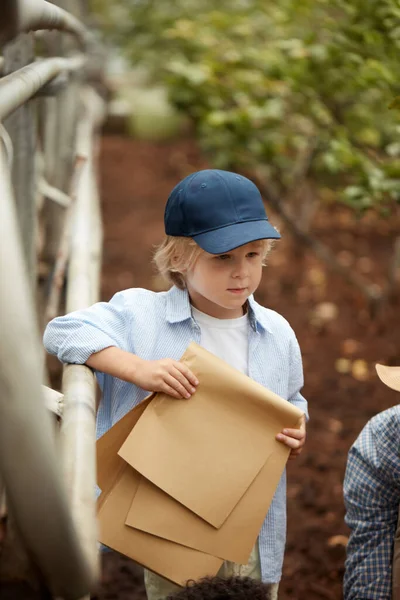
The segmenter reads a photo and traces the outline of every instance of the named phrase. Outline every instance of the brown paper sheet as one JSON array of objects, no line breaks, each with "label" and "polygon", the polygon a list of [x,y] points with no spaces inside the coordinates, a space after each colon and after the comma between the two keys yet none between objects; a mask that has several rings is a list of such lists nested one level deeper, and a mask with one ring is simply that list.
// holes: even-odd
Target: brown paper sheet
[{"label": "brown paper sheet", "polygon": [[100,533],[100,541],[107,546],[127,556],[140,564],[179,585],[183,585],[190,579],[196,579],[217,574],[223,561],[215,557],[134,529],[125,525],[125,520],[141,476],[130,467],[126,465],[108,496],[102,502],[98,513]]},{"label": "brown paper sheet", "polygon": [[109,547],[127,556],[149,569],[182,586],[188,579],[215,575],[222,564],[222,560],[209,555],[134,529],[125,525],[126,517],[138,487],[141,476],[118,456],[117,451],[148,406],[154,394],[131,411],[97,441],[98,484],[102,491],[98,504],[99,541]]},{"label": "brown paper sheet", "polygon": [[181,360],[194,372],[200,382],[197,390],[190,400],[176,400],[164,394],[156,395],[119,450],[119,455],[141,474],[166,493],[216,528],[222,525],[257,476],[272,452],[271,438],[284,427],[296,427],[302,414],[300,410],[196,344],[191,343]]},{"label": "brown paper sheet", "polygon": [[96,446],[97,460],[97,483],[102,492],[100,499],[104,499],[118,478],[122,470],[126,464],[118,455],[118,451],[121,446],[139,419],[147,408],[150,402],[156,395],[152,394],[129,412],[103,435],[97,442]]},{"label": "brown paper sheet", "polygon": [[291,450],[275,441],[277,447],[261,470],[259,474],[223,524],[220,529],[216,529],[184,507],[164,492],[142,477],[126,519],[126,524],[130,526],[201,551],[207,552],[225,560],[246,564],[258,536],[289,454]]}]

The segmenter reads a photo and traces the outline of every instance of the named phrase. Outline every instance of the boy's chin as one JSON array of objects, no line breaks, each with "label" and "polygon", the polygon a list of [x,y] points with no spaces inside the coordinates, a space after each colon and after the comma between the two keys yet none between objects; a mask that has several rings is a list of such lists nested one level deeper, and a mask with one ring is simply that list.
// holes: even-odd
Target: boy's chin
[{"label": "boy's chin", "polygon": [[218,303],[221,308],[230,309],[236,309],[246,305],[249,296],[246,294],[241,296],[230,298],[222,303]]},{"label": "boy's chin", "polygon": [[247,302],[248,296],[241,296],[243,297],[233,299],[228,303],[227,304],[227,308],[230,306],[236,306],[234,307],[241,306]]}]

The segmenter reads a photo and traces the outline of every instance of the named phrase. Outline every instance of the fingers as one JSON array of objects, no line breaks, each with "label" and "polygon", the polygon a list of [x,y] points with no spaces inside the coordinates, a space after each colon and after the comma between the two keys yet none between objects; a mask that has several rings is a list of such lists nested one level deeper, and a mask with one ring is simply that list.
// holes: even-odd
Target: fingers
[{"label": "fingers", "polygon": [[172,359],[163,359],[155,361],[149,361],[143,360],[132,382],[145,390],[157,392],[163,392],[175,398],[190,398],[195,391],[199,381],[189,368],[181,363]]},{"label": "fingers", "polygon": [[176,398],[184,398],[189,399],[196,390],[196,387],[199,382],[193,373],[183,364],[177,361],[170,361],[165,365],[166,371],[163,378],[165,387],[166,386],[174,391],[172,395],[164,389],[162,390]]},{"label": "fingers", "polygon": [[299,448],[303,445],[303,441],[281,434],[283,433],[281,433],[276,436],[277,440],[283,443],[290,448],[294,450]]},{"label": "fingers", "polygon": [[[305,442],[305,433],[304,430],[300,439],[296,439],[296,438],[285,435],[283,433],[279,433],[276,437],[276,439],[284,444],[292,450],[289,455],[288,460],[293,460],[297,458],[301,453],[303,449]],[[286,431],[294,431],[292,430],[283,430]]]},{"label": "fingers", "polygon": [[[176,361],[170,361],[165,366],[166,371],[163,377],[163,389],[161,390],[177,398],[184,398],[189,399],[196,390],[196,387],[199,382],[192,372],[184,365]],[[166,388],[173,390],[173,394],[169,393]]]},{"label": "fingers", "polygon": [[292,452],[297,450],[301,450],[304,445],[305,441],[306,434],[304,429],[284,429],[282,432],[276,435],[276,439],[291,448]]},{"label": "fingers", "polygon": [[187,376],[184,375],[178,368],[174,366],[171,373],[169,374],[171,375],[179,382],[184,389],[187,394],[189,394],[188,397],[189,397],[196,391],[196,387],[191,383]]},{"label": "fingers", "polygon": [[180,362],[176,362],[175,361],[174,366],[191,385],[192,386],[196,387],[199,383],[198,379],[196,377],[192,372],[187,366]]},{"label": "fingers", "polygon": [[164,384],[160,390],[161,391],[174,398],[178,399],[182,399],[183,397],[180,393],[176,391],[173,387],[165,383]]},{"label": "fingers", "polygon": [[173,389],[177,396],[174,397],[183,398],[187,398],[187,399],[191,397],[191,393],[180,383],[180,381],[170,374],[168,374],[164,379],[164,384]]},{"label": "fingers", "polygon": [[303,439],[305,435],[304,429],[283,429],[282,434],[287,436],[288,437],[293,438],[299,440]]}]

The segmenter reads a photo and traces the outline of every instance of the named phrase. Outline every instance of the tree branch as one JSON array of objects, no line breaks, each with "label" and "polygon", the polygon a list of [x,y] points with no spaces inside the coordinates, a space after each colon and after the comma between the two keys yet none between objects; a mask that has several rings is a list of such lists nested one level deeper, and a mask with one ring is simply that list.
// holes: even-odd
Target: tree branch
[{"label": "tree branch", "polygon": [[280,199],[271,186],[264,181],[260,181],[257,176],[257,181],[260,189],[267,200],[294,236],[303,244],[311,249],[317,257],[323,261],[328,267],[339,274],[350,284],[360,291],[367,299],[371,306],[378,304],[384,294],[375,286],[366,283],[362,277],[353,270],[341,264],[338,260],[333,252],[324,244],[314,238],[305,231],[301,229],[285,208]]},{"label": "tree branch", "polygon": [[389,298],[392,294],[396,286],[397,281],[399,276],[400,264],[400,236],[397,236],[394,243],[393,252],[392,258],[389,265],[388,274],[388,279],[384,294]]}]

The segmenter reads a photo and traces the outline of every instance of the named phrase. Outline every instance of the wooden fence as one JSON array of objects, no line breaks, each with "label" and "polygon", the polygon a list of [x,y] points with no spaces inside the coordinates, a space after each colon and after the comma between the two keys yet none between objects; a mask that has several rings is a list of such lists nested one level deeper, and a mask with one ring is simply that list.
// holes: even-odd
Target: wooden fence
[{"label": "wooden fence", "polygon": [[[97,176],[98,130],[105,112],[104,102],[96,91],[93,78],[99,69],[96,44],[84,25],[84,3],[70,0],[54,4],[40,0],[3,0],[0,12],[0,169],[0,312],[2,339],[0,354],[0,490],[5,491],[7,510],[39,578],[51,596],[72,600],[86,597],[96,584],[99,575],[95,505],[95,384],[92,372],[84,366],[69,365],[64,369],[62,397],[43,388],[47,379],[41,333],[46,323],[63,309],[70,311],[89,305],[98,299],[102,238]],[[7,546],[0,556],[0,583],[6,576],[1,567],[12,547]],[[60,425],[48,408],[55,396]]]}]

